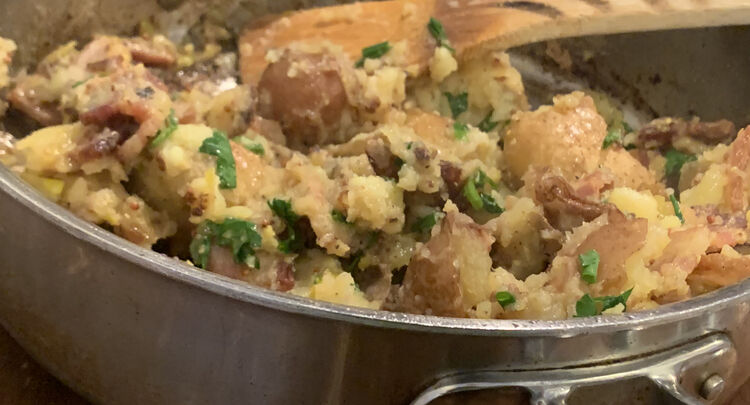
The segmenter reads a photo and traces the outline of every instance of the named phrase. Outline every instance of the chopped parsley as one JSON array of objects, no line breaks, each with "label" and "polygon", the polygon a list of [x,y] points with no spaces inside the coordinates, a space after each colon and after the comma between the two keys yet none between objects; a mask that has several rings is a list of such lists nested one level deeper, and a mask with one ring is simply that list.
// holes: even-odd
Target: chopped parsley
[{"label": "chopped parsley", "polygon": [[474,210],[485,210],[486,212],[499,214],[505,211],[496,201],[489,191],[485,190],[489,188],[490,190],[498,188],[497,184],[482,171],[479,170],[467,180],[464,186],[462,193]]},{"label": "chopped parsley", "polygon": [[612,145],[616,143],[621,145],[623,141],[622,136],[622,129],[618,128],[610,127],[607,132],[602,145],[602,150],[606,149]]},{"label": "chopped parsley", "polygon": [[478,128],[482,131],[486,133],[491,131],[495,128],[496,128],[499,123],[498,121],[492,121],[491,119],[494,111],[490,111],[478,125]]},{"label": "chopped parsley", "polygon": [[412,227],[413,231],[418,233],[429,232],[437,223],[438,215],[437,211],[432,213],[421,217],[416,221]]},{"label": "chopped parsley", "polygon": [[587,317],[599,315],[603,312],[616,306],[621,303],[626,310],[627,306],[627,301],[633,289],[632,288],[617,296],[608,296],[592,298],[589,294],[586,294],[576,302],[576,312],[575,317]]},{"label": "chopped parsley", "polygon": [[316,273],[313,278],[313,284],[315,285],[319,284],[322,280],[323,275],[320,273]]},{"label": "chopped parsley", "polygon": [[353,278],[360,270],[359,265],[365,253],[361,250],[358,250],[350,256],[348,263],[344,264],[342,268],[346,272],[352,274]]},{"label": "chopped parsley", "polygon": [[75,82],[72,86],[73,90],[74,89],[86,83],[89,79],[84,79],[86,80],[82,80]]},{"label": "chopped parsley", "polygon": [[351,225],[351,223],[347,221],[346,215],[342,212],[335,209],[331,211],[331,215],[334,220],[335,221],[344,224]]},{"label": "chopped parsley", "polygon": [[228,218],[220,223],[207,220],[199,225],[195,236],[191,242],[189,248],[192,259],[196,266],[206,269],[208,264],[212,244],[224,247],[231,248],[235,263],[244,264],[252,267],[259,268],[259,263],[254,251],[261,246],[262,238],[258,232],[255,223],[232,218]]},{"label": "chopped parsley", "polygon": [[298,252],[304,248],[304,242],[298,233],[295,228],[296,224],[300,220],[300,216],[293,211],[290,201],[279,199],[274,199],[268,202],[269,207],[275,215],[282,219],[286,226],[286,238],[279,240],[278,250],[286,254]]},{"label": "chopped parsley", "polygon": [[259,156],[264,156],[265,150],[262,144],[258,142],[254,142],[248,138],[242,136],[234,138],[234,140],[250,152],[254,153]]},{"label": "chopped parsley", "polygon": [[167,117],[164,122],[164,127],[159,130],[151,142],[150,147],[155,148],[159,146],[175,132],[178,127],[179,122],[175,115],[175,111],[172,109]]},{"label": "chopped parsley", "polygon": [[427,25],[428,30],[432,36],[436,41],[438,46],[448,49],[451,53],[455,53],[455,49],[450,46],[446,33],[442,24],[439,20],[431,17]]},{"label": "chopped parsley", "polygon": [[413,147],[414,142],[410,142],[412,141],[406,143],[406,148],[407,150],[411,150]]},{"label": "chopped parsley", "polygon": [[600,257],[597,251],[592,249],[584,253],[579,255],[579,260],[581,267],[581,277],[586,283],[591,284],[595,283],[597,280],[597,276],[598,268],[600,261]]},{"label": "chopped parsley", "polygon": [[469,129],[468,125],[459,122],[455,122],[453,125],[455,139],[460,140],[466,140]]},{"label": "chopped parsley", "polygon": [[363,67],[366,59],[377,59],[389,52],[392,48],[388,41],[386,41],[362,49],[362,55],[360,59],[355,63],[355,67],[359,68]]},{"label": "chopped parsley", "polygon": [[501,292],[497,292],[495,297],[498,303],[504,308],[516,302],[516,300],[515,296],[511,293],[507,291],[499,291]]},{"label": "chopped parsley", "polygon": [[455,95],[445,91],[444,95],[448,101],[452,116],[455,119],[464,112],[468,109],[468,93],[466,92],[460,93]]},{"label": "chopped parsley", "polygon": [[695,155],[687,154],[678,151],[674,149],[671,149],[666,152],[664,156],[666,160],[665,165],[665,172],[666,176],[679,175],[682,167],[686,163],[697,159]]},{"label": "chopped parsley", "polygon": [[233,189],[237,186],[236,171],[236,166],[229,141],[226,135],[220,131],[214,130],[212,137],[205,139],[199,150],[200,152],[217,157],[216,172],[220,180],[219,188],[226,189]]},{"label": "chopped parsley", "polygon": [[679,218],[682,224],[685,224],[685,220],[683,215],[678,201],[675,195],[674,194],[670,194],[669,198],[672,204],[674,211],[675,215]]},{"label": "chopped parsley", "polygon": [[489,194],[483,193],[479,193],[483,204],[484,210],[490,213],[497,214],[502,214],[505,210],[499,206],[494,197]]}]

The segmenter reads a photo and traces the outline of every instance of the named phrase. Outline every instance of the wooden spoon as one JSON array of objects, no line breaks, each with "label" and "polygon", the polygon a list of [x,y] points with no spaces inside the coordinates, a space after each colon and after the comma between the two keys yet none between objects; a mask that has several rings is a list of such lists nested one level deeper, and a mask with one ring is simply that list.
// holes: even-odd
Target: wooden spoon
[{"label": "wooden spoon", "polygon": [[362,48],[384,41],[396,42],[405,40],[407,47],[407,59],[405,65],[414,65],[419,72],[425,69],[437,45],[425,27],[432,16],[442,23],[458,58],[464,58],[481,51],[502,49],[550,39],[587,35],[696,27],[746,24],[750,23],[750,0],[557,0],[535,1],[447,0],[392,0],[379,2],[369,2],[306,10],[265,18],[248,27],[240,39],[241,71],[245,83],[256,83],[267,64],[265,56],[270,49],[279,48],[295,41],[317,41],[323,39],[340,45],[353,61],[359,59]]}]

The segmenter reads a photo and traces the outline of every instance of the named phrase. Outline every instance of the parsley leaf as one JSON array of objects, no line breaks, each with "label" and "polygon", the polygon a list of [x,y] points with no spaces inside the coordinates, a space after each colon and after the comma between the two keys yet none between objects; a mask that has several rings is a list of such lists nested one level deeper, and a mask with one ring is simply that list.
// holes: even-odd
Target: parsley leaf
[{"label": "parsley leaf", "polygon": [[216,170],[220,180],[220,188],[225,189],[231,189],[235,188],[237,184],[236,173],[236,166],[229,141],[227,137],[223,132],[215,130],[210,138],[205,139],[200,148],[199,151],[206,154],[217,157]]},{"label": "parsley leaf", "polygon": [[599,314],[596,303],[592,297],[588,294],[586,294],[576,302],[576,312],[575,317],[587,317],[594,316]]},{"label": "parsley leaf", "polygon": [[177,128],[179,123],[175,115],[175,111],[172,109],[167,117],[164,122],[164,128],[160,129],[155,136],[151,142],[150,146],[152,149],[157,147],[163,143],[167,139],[175,132]]},{"label": "parsley leaf", "polygon": [[466,92],[460,93],[455,95],[445,91],[444,96],[447,98],[453,118],[456,118],[468,109],[468,93]]},{"label": "parsley leaf", "polygon": [[478,128],[482,131],[486,133],[491,131],[500,123],[496,121],[491,121],[492,116],[494,111],[490,111],[478,125]]},{"label": "parsley leaf", "polygon": [[335,221],[343,224],[352,225],[347,219],[345,214],[342,212],[335,209],[331,211],[331,215],[334,220]]},{"label": "parsley leaf", "polygon": [[613,144],[617,143],[620,144],[622,143],[622,130],[619,128],[609,128],[603,142],[602,146],[602,150],[606,149]]},{"label": "parsley leaf", "polygon": [[262,144],[257,142],[253,142],[253,141],[243,136],[234,138],[234,140],[246,149],[254,153],[259,156],[264,156],[265,150]]},{"label": "parsley leaf", "polygon": [[293,211],[290,201],[279,199],[274,199],[268,202],[269,208],[286,224],[286,231],[285,229],[286,238],[279,241],[278,250],[287,254],[301,251],[304,247],[304,241],[300,236],[296,229],[295,230],[297,222],[301,219],[300,216]]},{"label": "parsley leaf", "polygon": [[74,89],[86,83],[89,79],[84,79],[86,80],[82,80],[75,82],[72,86],[73,90]]},{"label": "parsley leaf", "polygon": [[358,250],[350,256],[348,263],[344,264],[342,268],[345,272],[352,274],[353,278],[360,270],[359,265],[365,253],[361,250]]},{"label": "parsley leaf", "polygon": [[467,180],[462,191],[463,195],[475,210],[484,210],[490,213],[501,214],[504,210],[489,192],[484,192],[488,185],[490,189],[495,189],[499,186],[481,170],[479,170]]},{"label": "parsley leaf", "polygon": [[490,213],[497,214],[503,214],[504,210],[496,201],[494,197],[488,194],[480,193],[480,195],[483,204],[484,210]]},{"label": "parsley leaf", "polygon": [[617,296],[608,296],[592,298],[589,294],[586,294],[576,302],[576,312],[575,317],[586,317],[598,315],[605,311],[614,307],[620,304],[622,304],[625,310],[627,307],[627,301],[632,292],[633,288],[632,288]]},{"label": "parsley leaf", "polygon": [[460,140],[464,140],[468,137],[467,136],[469,129],[468,125],[462,123],[456,122],[453,125],[455,139]]},{"label": "parsley leaf", "polygon": [[685,163],[696,160],[697,159],[695,155],[686,154],[678,151],[674,149],[670,149],[664,155],[666,160],[665,165],[665,172],[666,176],[678,175],[680,173],[681,169]]},{"label": "parsley leaf", "polygon": [[419,218],[412,227],[412,230],[417,233],[428,232],[436,225],[437,221],[438,213],[434,212],[427,215]]},{"label": "parsley leaf", "polygon": [[255,223],[232,218],[228,218],[220,223],[207,220],[200,224],[189,248],[192,259],[196,266],[203,268],[207,267],[212,243],[224,247],[231,248],[235,263],[243,263],[259,269],[259,263],[254,251],[261,246],[262,238],[258,232]]},{"label": "parsley leaf", "polygon": [[498,303],[504,308],[516,302],[515,296],[511,293],[507,291],[499,291],[501,292],[497,292],[495,297]]},{"label": "parsley leaf", "polygon": [[600,257],[597,251],[592,249],[584,253],[579,255],[579,261],[581,265],[581,277],[586,283],[591,284],[595,283],[597,280],[597,276],[598,268],[600,261]]},{"label": "parsley leaf", "polygon": [[683,215],[678,201],[674,194],[670,194],[669,198],[672,204],[675,214],[680,220],[682,224],[685,224],[685,220]]},{"label": "parsley leaf", "polygon": [[473,178],[470,178],[466,183],[463,189],[463,194],[471,205],[475,210],[481,210],[484,205],[480,195],[477,189],[477,186]]},{"label": "parsley leaf", "polygon": [[392,47],[391,46],[388,41],[386,41],[362,49],[362,55],[360,59],[355,63],[355,67],[359,68],[363,67],[366,59],[376,59],[381,57],[390,51]]},{"label": "parsley leaf", "polygon": [[444,47],[453,53],[455,53],[455,49],[450,46],[447,37],[446,33],[442,24],[439,20],[431,17],[427,25],[428,30],[432,36],[436,41],[439,47]]}]

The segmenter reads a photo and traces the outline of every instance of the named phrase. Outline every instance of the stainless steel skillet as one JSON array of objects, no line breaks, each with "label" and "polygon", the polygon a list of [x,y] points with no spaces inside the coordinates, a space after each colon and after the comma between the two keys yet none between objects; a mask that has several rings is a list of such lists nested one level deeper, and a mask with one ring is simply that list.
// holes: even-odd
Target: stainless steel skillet
[{"label": "stainless steel skillet", "polygon": [[[95,402],[113,404],[396,404],[419,403],[458,390],[509,386],[525,388],[540,403],[653,403],[704,403],[703,395],[720,404],[750,375],[750,326],[746,326],[750,302],[748,281],[693,300],[642,313],[556,322],[459,320],[361,310],[306,300],[251,287],[201,271],[137,247],[80,220],[40,196],[4,169],[0,169],[0,320],[27,349],[57,376]],[[593,49],[600,57],[586,78],[628,101],[640,113],[689,115],[689,108],[709,119],[720,113],[740,124],[747,124],[748,103],[735,95],[747,93],[750,60],[743,53],[750,36],[742,27],[564,41],[572,49]],[[569,88],[585,78],[559,74],[549,69],[535,76],[550,87]],[[9,33],[25,25],[31,31],[38,16],[20,14],[12,21],[0,23],[0,32]],[[517,52],[517,61],[533,60],[546,67],[538,48],[531,46]],[[19,5],[16,1],[0,3],[0,10]],[[32,38],[43,49],[44,35]],[[653,84],[654,73],[660,74],[660,84]]]}]

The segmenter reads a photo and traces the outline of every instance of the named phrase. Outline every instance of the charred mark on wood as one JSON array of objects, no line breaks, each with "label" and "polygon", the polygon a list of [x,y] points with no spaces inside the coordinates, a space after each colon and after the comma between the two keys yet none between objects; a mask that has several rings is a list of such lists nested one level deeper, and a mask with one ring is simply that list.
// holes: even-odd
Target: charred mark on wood
[{"label": "charred mark on wood", "polygon": [[542,3],[535,2],[531,1],[508,1],[501,3],[502,7],[522,10],[532,12],[546,16],[552,18],[561,17],[563,14],[560,10],[552,6]]}]

